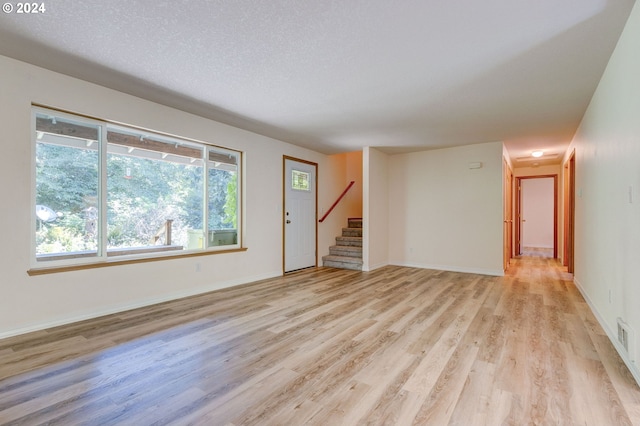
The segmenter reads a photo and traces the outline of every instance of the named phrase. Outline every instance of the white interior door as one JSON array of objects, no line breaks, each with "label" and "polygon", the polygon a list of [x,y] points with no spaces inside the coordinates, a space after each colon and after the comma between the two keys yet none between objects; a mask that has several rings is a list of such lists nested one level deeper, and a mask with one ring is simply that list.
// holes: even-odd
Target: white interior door
[{"label": "white interior door", "polygon": [[284,177],[284,210],[283,214],[284,226],[284,271],[288,272],[304,268],[316,266],[316,173],[317,165],[285,158]]},{"label": "white interior door", "polygon": [[536,178],[534,179],[523,179],[521,183],[522,191],[522,234],[521,239],[522,243],[522,247],[543,248],[554,248],[554,178]]}]

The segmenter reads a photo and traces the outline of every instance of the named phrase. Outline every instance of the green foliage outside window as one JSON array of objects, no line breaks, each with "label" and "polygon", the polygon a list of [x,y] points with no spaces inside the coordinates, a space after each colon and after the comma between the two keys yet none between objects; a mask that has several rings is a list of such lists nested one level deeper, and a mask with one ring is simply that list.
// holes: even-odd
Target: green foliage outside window
[{"label": "green foliage outside window", "polygon": [[226,221],[231,223],[233,229],[237,229],[237,222],[238,218],[237,209],[237,176],[234,174],[227,184],[226,196],[225,203],[223,208],[226,216]]}]

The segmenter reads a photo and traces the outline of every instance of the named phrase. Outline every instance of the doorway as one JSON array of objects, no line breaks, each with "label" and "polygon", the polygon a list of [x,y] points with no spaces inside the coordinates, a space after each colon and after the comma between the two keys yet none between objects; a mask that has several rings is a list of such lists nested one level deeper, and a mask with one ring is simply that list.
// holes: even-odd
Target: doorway
[{"label": "doorway", "polygon": [[567,266],[567,270],[570,274],[574,272],[574,263],[575,215],[575,150],[573,150],[564,166],[564,174],[563,178],[564,186],[564,200],[563,243],[563,265]]},{"label": "doorway", "polygon": [[306,268],[317,266],[317,174],[317,163],[310,162],[290,157],[283,156],[283,269],[284,273]]},{"label": "doorway", "polygon": [[558,258],[557,243],[557,196],[558,192],[557,183],[557,175],[543,175],[537,176],[517,177],[516,215],[518,219],[516,223],[516,246],[517,254],[521,255],[524,247],[540,249],[553,249],[553,258]]}]

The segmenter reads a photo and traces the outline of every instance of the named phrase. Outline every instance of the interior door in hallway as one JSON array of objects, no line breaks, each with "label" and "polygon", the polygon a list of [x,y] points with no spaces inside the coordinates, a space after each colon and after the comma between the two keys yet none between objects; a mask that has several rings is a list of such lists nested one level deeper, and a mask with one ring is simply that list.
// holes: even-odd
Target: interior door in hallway
[{"label": "interior door in hallway", "polygon": [[285,273],[304,268],[316,266],[317,262],[316,248],[317,230],[317,187],[316,183],[317,164],[284,156],[284,195],[283,224],[284,233],[283,268]]},{"label": "interior door in hallway", "polygon": [[554,259],[557,255],[557,175],[549,176],[518,178],[519,196],[519,203],[518,210],[520,222],[519,245],[520,253],[523,247],[540,248],[554,248]]}]

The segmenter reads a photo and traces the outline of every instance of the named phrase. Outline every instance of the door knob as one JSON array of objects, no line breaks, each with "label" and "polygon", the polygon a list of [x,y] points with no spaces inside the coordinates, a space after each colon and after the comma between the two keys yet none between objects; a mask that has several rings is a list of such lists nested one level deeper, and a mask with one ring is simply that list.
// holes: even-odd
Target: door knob
[{"label": "door knob", "polygon": [[291,220],[286,220],[286,223],[289,224],[291,223]]}]

